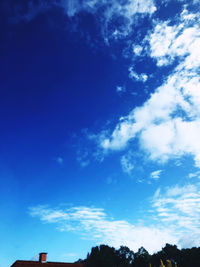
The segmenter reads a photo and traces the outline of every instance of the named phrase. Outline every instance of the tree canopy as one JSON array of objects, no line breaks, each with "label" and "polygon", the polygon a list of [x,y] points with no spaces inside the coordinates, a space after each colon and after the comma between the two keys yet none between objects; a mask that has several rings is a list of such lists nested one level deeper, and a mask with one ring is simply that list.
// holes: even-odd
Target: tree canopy
[{"label": "tree canopy", "polygon": [[159,251],[151,255],[148,252],[144,247],[139,248],[135,253],[126,246],[122,246],[118,249],[116,249],[107,245],[102,245],[93,247],[85,260],[78,260],[81,262],[87,267],[193,267],[200,266],[200,247],[198,248],[194,247],[190,249],[178,249],[176,245],[167,244]]}]

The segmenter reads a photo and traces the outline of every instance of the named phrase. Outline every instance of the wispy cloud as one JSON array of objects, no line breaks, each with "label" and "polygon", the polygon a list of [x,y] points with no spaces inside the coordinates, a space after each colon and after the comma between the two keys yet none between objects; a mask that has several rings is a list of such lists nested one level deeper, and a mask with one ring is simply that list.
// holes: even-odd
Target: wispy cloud
[{"label": "wispy cloud", "polygon": [[173,63],[178,62],[171,73],[155,91],[145,103],[141,106],[133,109],[128,115],[121,118],[110,136],[100,140],[100,146],[105,150],[120,150],[126,148],[130,141],[136,138],[139,140],[140,148],[147,152],[150,159],[164,162],[172,158],[179,158],[186,154],[194,156],[196,166],[200,166],[200,111],[199,107],[200,97],[200,93],[199,89],[200,85],[199,73],[200,61],[199,51],[200,43],[200,35],[199,14],[191,14],[185,8],[181,14],[179,22],[174,25],[170,25],[170,21],[162,22],[156,21],[153,31],[145,37],[144,42],[148,48],[149,56],[157,62],[158,67],[162,67]]},{"label": "wispy cloud", "polygon": [[134,162],[133,155],[130,153],[126,155],[123,155],[121,158],[121,162],[122,170],[126,173],[130,175],[131,175],[132,172],[134,168]]},{"label": "wispy cloud", "polygon": [[188,177],[191,178],[200,178],[200,171],[195,171],[197,172],[193,172],[189,173]]},{"label": "wispy cloud", "polygon": [[[142,0],[138,0],[132,1],[128,0],[123,2],[118,0],[114,1],[106,0],[101,1],[95,0],[80,1],[78,0],[69,0],[66,5],[66,1],[60,1],[65,9],[68,16],[71,17],[80,12],[85,11],[92,14],[96,14],[96,17],[100,23],[101,27],[101,32],[103,37],[106,42],[109,42],[109,39],[121,39],[129,35],[132,31],[132,25],[136,23],[134,16],[136,14],[140,14],[144,15],[146,14],[151,15],[156,11],[156,7],[153,0],[148,0],[146,1]],[[98,16],[100,10],[104,10],[103,13],[101,11],[101,16]],[[118,22],[120,19],[120,23],[115,23],[115,27],[113,22]]]},{"label": "wispy cloud", "polygon": [[150,177],[153,179],[157,179],[155,180],[159,179],[162,172],[162,170],[155,170],[157,171],[153,171],[150,175]]},{"label": "wispy cloud", "polygon": [[164,246],[166,242],[175,243],[176,239],[172,232],[167,229],[163,229],[162,226],[157,227],[152,225],[146,226],[138,224],[132,224],[125,220],[113,220],[107,215],[103,209],[92,208],[86,207],[75,207],[68,209],[53,209],[46,206],[37,206],[29,209],[31,217],[38,217],[42,222],[49,223],[54,223],[57,229],[61,231],[73,231],[78,233],[82,235],[82,238],[93,239],[99,242],[108,244],[117,247],[121,245],[126,245],[135,250],[142,246],[143,246],[151,252],[155,251],[159,249]]},{"label": "wispy cloud", "polygon": [[135,80],[138,81],[142,82],[146,82],[148,78],[147,74],[143,73],[139,74],[133,70],[133,67],[130,67],[129,70],[129,76],[130,78]]},{"label": "wispy cloud", "polygon": [[94,15],[100,28],[101,34],[107,44],[112,39],[122,39],[128,36],[132,31],[133,25],[137,23],[137,19],[135,19],[135,15],[138,14],[142,16],[147,15],[152,15],[156,11],[156,7],[153,0],[137,0],[133,1],[129,0],[125,1],[117,0],[113,1],[109,0],[88,0],[84,1],[78,0],[54,0],[50,2],[45,0],[42,0],[37,3],[31,0],[28,0],[26,4],[16,16],[16,21],[24,20],[29,21],[35,18],[39,14],[49,9],[57,7],[62,8],[65,14],[70,18],[72,18],[79,14],[85,12]]},{"label": "wispy cloud", "polygon": [[190,184],[181,186],[178,185],[166,188],[159,188],[151,199],[150,204],[146,209],[149,214],[148,225],[143,221],[130,222],[126,220],[116,220],[107,215],[104,209],[81,206],[69,208],[51,208],[47,206],[38,206],[29,208],[29,214],[33,217],[39,218],[42,222],[54,224],[59,231],[71,231],[80,234],[82,238],[91,239],[97,242],[105,243],[117,247],[121,245],[129,246],[131,249],[136,250],[143,245],[151,253],[158,250],[167,243],[176,244],[182,247],[200,246],[199,240],[200,228],[200,184],[190,185]]},{"label": "wispy cloud", "polygon": [[167,188],[162,194],[160,188],[156,193],[153,199],[153,207],[157,214],[157,218],[161,223],[167,227],[171,225],[179,236],[179,244],[183,247],[199,246],[198,237],[200,233],[200,184],[193,185],[189,185],[179,186],[178,185]]}]

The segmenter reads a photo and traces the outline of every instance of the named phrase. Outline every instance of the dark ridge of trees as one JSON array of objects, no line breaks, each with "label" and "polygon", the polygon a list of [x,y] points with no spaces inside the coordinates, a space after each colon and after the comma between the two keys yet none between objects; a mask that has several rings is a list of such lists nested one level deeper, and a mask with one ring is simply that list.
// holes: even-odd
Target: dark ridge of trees
[{"label": "dark ridge of trees", "polygon": [[176,245],[167,244],[160,251],[151,255],[148,252],[144,247],[139,248],[137,252],[135,253],[126,246],[122,246],[118,249],[104,245],[97,246],[92,248],[90,253],[88,253],[87,258],[84,260],[79,259],[78,262],[83,264],[87,267],[200,267],[200,247],[198,248],[194,247],[190,249],[178,249]]}]

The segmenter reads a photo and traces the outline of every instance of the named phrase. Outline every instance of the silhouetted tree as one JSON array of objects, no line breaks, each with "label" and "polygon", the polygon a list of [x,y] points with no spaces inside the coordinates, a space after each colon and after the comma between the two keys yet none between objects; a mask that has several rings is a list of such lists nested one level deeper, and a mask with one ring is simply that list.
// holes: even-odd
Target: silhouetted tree
[{"label": "silhouetted tree", "polygon": [[118,261],[118,267],[122,267],[131,266],[133,264],[134,258],[134,252],[130,250],[127,246],[121,246],[116,252],[117,257]]},{"label": "silhouetted tree", "polygon": [[134,265],[132,266],[137,267],[149,267],[150,260],[150,256],[147,250],[143,247],[139,248],[139,249],[137,253],[135,253]]},{"label": "silhouetted tree", "polygon": [[200,248],[194,247],[190,249],[185,249],[179,250],[176,245],[166,244],[160,252],[155,253],[151,256],[148,252],[144,247],[139,248],[138,252],[134,254],[127,246],[121,246],[117,251],[115,248],[104,245],[97,246],[92,248],[90,254],[89,252],[85,260],[79,260],[76,262],[84,263],[86,267],[149,267],[151,262],[151,267],[160,267],[162,261],[165,266],[176,267],[174,266],[181,267],[200,267]]},{"label": "silhouetted tree", "polygon": [[163,247],[161,252],[162,254],[162,259],[164,260],[165,264],[167,259],[171,260],[172,264],[175,265],[175,263],[180,263],[180,250],[176,247],[178,246],[174,245],[166,244],[164,248]]},{"label": "silhouetted tree", "polygon": [[180,262],[178,263],[178,267],[193,267],[200,266],[200,248],[192,247],[194,248],[188,249],[182,249],[180,252]]},{"label": "silhouetted tree", "polygon": [[88,267],[115,267],[117,264],[117,259],[116,250],[112,247],[111,247],[104,245],[100,245],[99,247],[97,246],[93,248],[92,247],[91,253],[87,256],[86,265]]}]

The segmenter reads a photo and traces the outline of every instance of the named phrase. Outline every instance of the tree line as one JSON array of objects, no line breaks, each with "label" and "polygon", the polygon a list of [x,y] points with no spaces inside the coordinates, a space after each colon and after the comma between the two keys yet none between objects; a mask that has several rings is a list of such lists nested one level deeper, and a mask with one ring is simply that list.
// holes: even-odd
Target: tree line
[{"label": "tree line", "polygon": [[78,262],[83,263],[85,267],[200,267],[200,247],[198,248],[194,247],[190,249],[178,249],[176,245],[166,244],[164,248],[160,251],[151,255],[148,252],[144,247],[139,248],[137,252],[135,253],[126,246],[122,246],[118,249],[106,245],[102,245],[98,246],[92,248],[91,251],[84,260],[79,259]]}]

